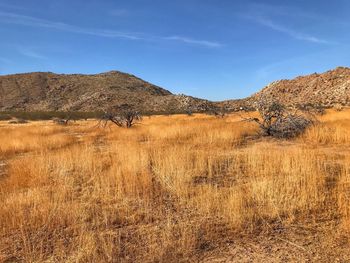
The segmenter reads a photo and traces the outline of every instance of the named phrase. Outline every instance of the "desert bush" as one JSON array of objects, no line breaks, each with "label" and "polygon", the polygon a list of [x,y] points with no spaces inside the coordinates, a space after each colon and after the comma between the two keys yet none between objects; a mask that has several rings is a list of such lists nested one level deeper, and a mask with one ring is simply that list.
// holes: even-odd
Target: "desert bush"
[{"label": "desert bush", "polygon": [[212,108],[206,111],[207,116],[208,115],[211,115],[217,117],[217,118],[221,118],[225,117],[226,113],[226,111],[222,109],[218,108]]},{"label": "desert bush", "polygon": [[193,116],[193,112],[192,109],[188,109],[185,111],[187,116]]},{"label": "desert bush", "polygon": [[142,120],[142,117],[140,113],[131,106],[126,104],[120,106],[112,107],[105,111],[104,115],[102,116],[101,121],[104,122],[104,126],[107,126],[106,125],[109,121],[118,126],[121,127],[131,128],[136,122]]},{"label": "desert bush", "polygon": [[301,134],[309,126],[313,123],[312,118],[301,112],[297,109],[289,109],[283,105],[277,102],[265,100],[261,99],[257,105],[257,109],[260,115],[260,118],[244,118],[245,120],[250,121],[254,121],[259,125],[262,135],[266,136],[270,136],[278,138],[290,138],[295,137]]},{"label": "desert bush", "polygon": [[0,120],[3,121],[7,121],[12,119],[13,118],[10,114],[4,113],[0,113]]},{"label": "desert bush", "polygon": [[71,119],[70,117],[66,118],[54,118],[52,119],[54,123],[61,125],[68,125],[68,124]]},{"label": "desert bush", "polygon": [[24,119],[18,118],[14,118],[12,119],[7,123],[12,124],[24,124],[28,123],[28,121]]},{"label": "desert bush", "polygon": [[[316,232],[319,226],[335,235],[340,231],[339,222],[350,231],[349,181],[350,175],[350,160],[345,148],[331,149],[332,143],[325,148],[310,147],[306,144],[264,140],[247,144],[241,143],[246,133],[254,134],[258,127],[253,123],[241,123],[239,115],[228,115],[226,121],[197,114],[190,118],[182,115],[166,117],[154,116],[137,129],[93,129],[88,122],[66,127],[38,122],[28,125],[18,126],[10,125],[1,128],[0,160],[6,160],[6,176],[0,177],[0,198],[3,204],[0,208],[0,262],[184,262],[204,262],[203,253],[213,254],[245,235],[257,236],[273,231],[272,239],[289,235],[289,230],[309,228]],[[333,112],[322,117],[344,119],[349,112]],[[338,131],[347,135],[348,125]],[[328,121],[325,125],[340,125],[339,121],[332,123]],[[21,154],[19,159],[14,154]],[[333,213],[337,216],[330,218]]]},{"label": "desert bush", "polygon": [[343,109],[343,105],[339,103],[338,103],[334,105],[334,109],[337,111],[342,111]]}]

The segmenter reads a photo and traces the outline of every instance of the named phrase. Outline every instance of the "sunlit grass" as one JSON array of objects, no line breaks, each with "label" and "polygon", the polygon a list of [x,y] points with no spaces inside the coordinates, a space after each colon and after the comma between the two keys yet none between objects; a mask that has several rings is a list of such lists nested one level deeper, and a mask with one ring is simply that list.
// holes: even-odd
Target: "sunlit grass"
[{"label": "sunlit grass", "polygon": [[348,111],[340,112],[330,112],[320,118],[321,123],[309,129],[304,135],[292,141],[278,141],[261,138],[256,141],[257,127],[252,123],[242,122],[237,114],[221,118],[203,115],[153,116],[145,119],[130,130],[112,126],[102,129],[97,127],[95,122],[79,122],[66,127],[40,122],[16,126],[3,124],[0,129],[1,140],[0,161],[4,163],[0,179],[0,261],[49,262],[166,262],[189,258],[224,241],[227,236],[242,233],[252,234],[276,223],[286,225],[296,222],[326,218],[339,217],[343,230],[350,230],[350,193],[349,152],[338,153],[335,149],[349,143]]}]

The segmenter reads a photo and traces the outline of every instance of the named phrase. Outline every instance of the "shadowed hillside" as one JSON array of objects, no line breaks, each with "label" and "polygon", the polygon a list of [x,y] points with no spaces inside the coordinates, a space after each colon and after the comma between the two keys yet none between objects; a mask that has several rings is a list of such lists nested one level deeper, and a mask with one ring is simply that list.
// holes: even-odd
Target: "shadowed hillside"
[{"label": "shadowed hillside", "polygon": [[241,108],[250,109],[255,108],[255,102],[262,97],[289,105],[298,104],[304,105],[309,104],[316,106],[331,107],[337,104],[350,105],[350,68],[339,67],[333,70],[320,74],[315,73],[310,75],[298,77],[291,80],[282,80],[273,82],[257,93],[247,98],[238,100],[229,100],[221,102],[213,102],[184,95],[176,95],[167,90],[144,81],[132,75],[116,71],[92,75],[75,74],[71,75],[48,73],[43,72],[0,76],[0,111],[100,111],[112,106],[128,104],[145,113],[176,113],[189,111],[198,112],[208,111],[218,107],[231,111],[235,111]]},{"label": "shadowed hillside", "polygon": [[170,92],[164,89],[144,81],[132,75],[116,71],[93,75],[85,75],[75,74],[69,75],[39,72],[35,73],[20,74],[0,76],[0,111],[9,111],[13,110],[20,111],[99,111],[111,106],[126,104],[131,105],[139,110],[146,112],[179,112],[186,111],[190,104],[194,111],[201,111],[210,104],[209,102],[183,95],[174,95]]}]

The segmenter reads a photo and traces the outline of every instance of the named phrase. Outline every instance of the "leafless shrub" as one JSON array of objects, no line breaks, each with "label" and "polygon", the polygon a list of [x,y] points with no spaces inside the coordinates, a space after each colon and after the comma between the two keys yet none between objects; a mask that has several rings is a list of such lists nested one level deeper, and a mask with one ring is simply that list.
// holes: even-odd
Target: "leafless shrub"
[{"label": "leafless shrub", "polygon": [[299,135],[309,126],[314,122],[312,115],[305,112],[303,112],[296,108],[288,108],[281,104],[277,102],[269,102],[266,100],[260,100],[257,104],[257,109],[260,115],[260,118],[244,118],[244,120],[256,122],[259,126],[261,130],[262,135],[266,136],[270,136],[278,138],[290,138],[295,137]]},{"label": "leafless shrub", "polygon": [[214,117],[220,118],[224,118],[226,114],[226,111],[222,109],[218,108],[212,108],[208,110],[205,112],[209,115],[216,116]]},{"label": "leafless shrub", "polygon": [[216,116],[218,118],[224,118],[226,116],[226,112],[222,111],[216,111],[214,112],[214,116]]},{"label": "leafless shrub", "polygon": [[184,112],[189,116],[193,116],[193,112],[192,109],[188,109]]},{"label": "leafless shrub", "polygon": [[337,103],[332,107],[337,111],[342,111],[343,109],[343,105],[339,103]]},{"label": "leafless shrub", "polygon": [[18,118],[14,118],[12,119],[7,123],[12,124],[24,124],[28,123],[28,121],[24,119]]},{"label": "leafless shrub", "polygon": [[102,122],[104,127],[105,126],[106,126],[108,122],[111,122],[116,125],[120,127],[123,127],[130,128],[138,121],[142,120],[142,118],[141,114],[130,106],[126,104],[119,106],[110,108],[104,112],[100,122]]},{"label": "leafless shrub", "polygon": [[62,125],[68,125],[69,121],[70,121],[70,117],[64,119],[62,118],[53,118],[52,121],[57,124]]}]

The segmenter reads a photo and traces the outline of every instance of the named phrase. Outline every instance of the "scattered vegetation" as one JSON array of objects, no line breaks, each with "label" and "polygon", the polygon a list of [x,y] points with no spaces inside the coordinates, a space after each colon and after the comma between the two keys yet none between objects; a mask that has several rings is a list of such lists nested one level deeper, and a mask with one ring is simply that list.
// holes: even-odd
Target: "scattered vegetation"
[{"label": "scattered vegetation", "polygon": [[[16,126],[0,121],[0,164],[0,189],[0,262],[174,262],[205,261],[204,254],[217,255],[218,249],[238,242],[243,235],[255,237],[262,233],[273,240],[277,239],[278,247],[270,250],[277,253],[283,242],[305,253],[321,243],[325,243],[324,249],[317,250],[314,255],[332,251],[339,257],[347,257],[349,250],[339,254],[340,247],[348,247],[347,239],[350,228],[350,205],[349,110],[341,112],[330,112],[320,117],[319,123],[309,127],[299,138],[286,141],[264,140],[248,141],[247,137],[256,133],[258,128],[254,122],[241,122],[240,116],[233,114],[221,119],[201,114],[174,116],[155,116],[143,120],[144,125],[131,129],[95,129],[95,121],[78,122],[68,126],[57,126],[51,122],[37,122]],[[285,233],[318,233],[318,225],[328,233],[312,242],[289,241]],[[337,238],[336,246],[327,245],[331,238]],[[242,249],[241,255],[251,252]]]},{"label": "scattered vegetation", "polygon": [[68,125],[69,121],[70,121],[70,117],[65,118],[67,119],[55,118],[52,119],[54,123],[61,125]]},{"label": "scattered vegetation", "polygon": [[257,104],[257,109],[260,115],[260,118],[242,118],[247,121],[252,121],[256,122],[259,126],[261,130],[262,135],[266,136],[270,136],[278,138],[290,138],[295,137],[303,133],[313,122],[313,118],[309,115],[307,115],[303,112],[299,112],[299,110],[295,108],[293,109],[289,109],[283,105],[279,103],[274,101],[270,102],[266,100],[260,100]]},{"label": "scattered vegetation", "polygon": [[70,118],[72,120],[83,120],[100,118],[103,114],[103,112],[28,112],[12,111],[9,111],[5,112],[0,112],[0,120],[10,120],[14,118],[33,121],[44,120],[52,120],[53,118],[64,119]]},{"label": "scattered vegetation", "polygon": [[214,116],[220,118],[224,118],[227,113],[225,110],[217,107],[214,107],[206,111],[206,114]]},{"label": "scattered vegetation", "polygon": [[120,127],[123,127],[130,128],[138,121],[142,120],[142,115],[131,106],[126,104],[120,106],[116,107],[112,107],[106,111],[105,112],[100,121],[101,122],[102,120],[104,128],[106,126],[108,122],[110,122]]},{"label": "scattered vegetation", "polygon": [[186,114],[189,116],[192,116],[193,114],[193,110],[189,108],[189,109],[186,110]]},{"label": "scattered vegetation", "polygon": [[337,111],[342,111],[344,107],[343,106],[342,104],[338,103],[334,105],[334,109]]},{"label": "scattered vegetation", "polygon": [[12,124],[23,124],[28,123],[28,121],[23,119],[18,118],[14,118],[12,119],[7,123]]}]

